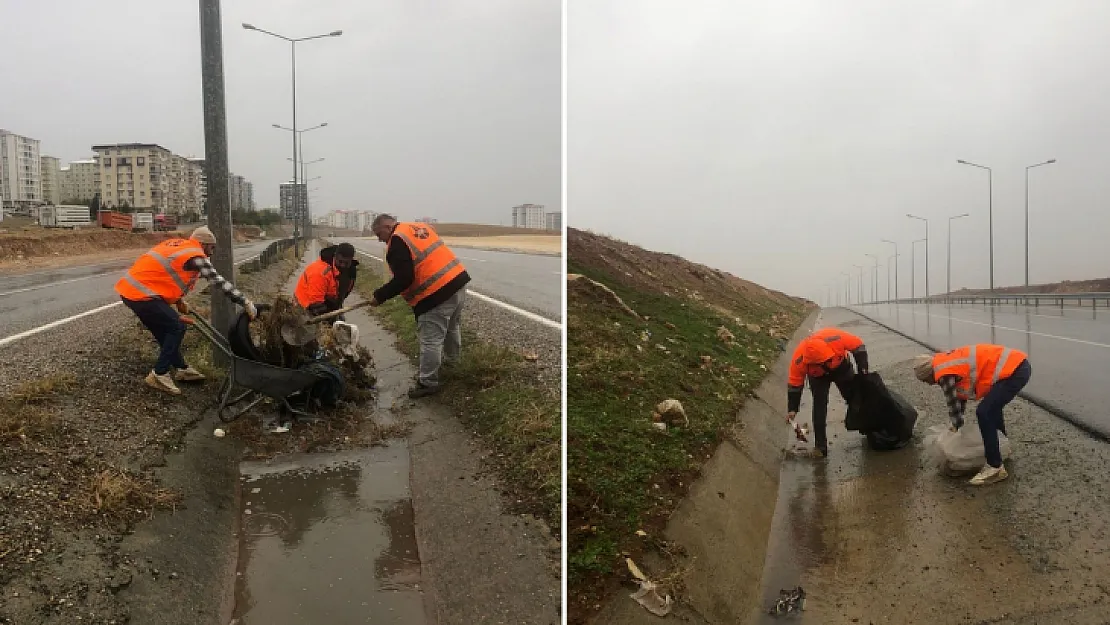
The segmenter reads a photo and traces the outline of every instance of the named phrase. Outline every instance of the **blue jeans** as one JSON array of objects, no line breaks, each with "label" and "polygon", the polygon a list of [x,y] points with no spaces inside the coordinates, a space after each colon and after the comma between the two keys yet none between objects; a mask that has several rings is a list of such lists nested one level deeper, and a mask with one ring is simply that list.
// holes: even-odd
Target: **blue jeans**
[{"label": "blue jeans", "polygon": [[141,322],[151,333],[160,346],[160,353],[153,371],[159,375],[167,374],[171,367],[179,369],[187,368],[180,349],[186,330],[186,326],[175,309],[162,299],[144,300],[137,301],[121,298],[126,306],[131,309]]},{"label": "blue jeans", "polygon": [[998,432],[1006,434],[1003,409],[1024,388],[1031,378],[1031,366],[1026,359],[1017,368],[1012,375],[995,383],[977,407],[976,412],[978,424],[983,440],[987,464],[996,468],[1003,465],[999,445]]}]

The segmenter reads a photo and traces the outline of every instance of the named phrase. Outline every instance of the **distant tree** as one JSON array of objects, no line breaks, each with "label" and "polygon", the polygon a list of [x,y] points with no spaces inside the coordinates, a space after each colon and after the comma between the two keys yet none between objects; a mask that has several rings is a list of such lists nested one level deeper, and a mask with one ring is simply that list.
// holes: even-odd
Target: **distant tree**
[{"label": "distant tree", "polygon": [[98,214],[101,207],[99,194],[96,194],[91,201],[88,202],[88,206],[90,211],[90,219],[94,221],[98,218]]}]

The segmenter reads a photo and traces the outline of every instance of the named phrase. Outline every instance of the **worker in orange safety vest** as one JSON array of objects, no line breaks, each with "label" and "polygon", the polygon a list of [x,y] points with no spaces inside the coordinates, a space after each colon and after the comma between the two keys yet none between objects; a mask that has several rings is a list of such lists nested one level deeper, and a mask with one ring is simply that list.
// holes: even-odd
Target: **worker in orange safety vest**
[{"label": "worker in orange safety vest", "polygon": [[945,353],[918,356],[914,362],[914,371],[917,378],[926,383],[940,386],[946,396],[952,428],[957,431],[962,426],[967,401],[979,400],[976,410],[978,425],[983,440],[986,464],[969,482],[974,485],[991,484],[1005,479],[1009,476],[1003,464],[997,432],[1006,433],[1003,410],[1027,384],[1031,377],[1031,367],[1027,355],[1019,350],[991,344],[976,344],[957,348]]},{"label": "worker in orange safety vest", "polygon": [[160,346],[160,353],[152,371],[145,377],[145,383],[152,388],[176,395],[182,393],[169,373],[176,368],[176,380],[186,382],[203,381],[205,376],[185,362],[180,349],[187,326],[180,316],[190,312],[183,298],[193,289],[198,277],[203,276],[210,284],[220,287],[224,295],[244,308],[251,320],[258,314],[254,304],[218,273],[208,260],[216,246],[216,239],[208,227],[202,226],[193,231],[188,239],[167,239],[139,257],[114,287],[123,302],[139,319],[150,332]]},{"label": "worker in orange safety vest", "polygon": [[[341,243],[323,248],[319,254],[319,258],[308,265],[302,273],[295,288],[294,299],[311,315],[316,316],[340,309],[354,287],[358,262],[354,258],[356,249],[349,243]],[[342,319],[341,315],[329,321],[329,324]]]},{"label": "worker in orange safety vest", "polygon": [[471,279],[465,268],[430,225],[423,223],[401,223],[389,214],[377,215],[371,226],[378,239],[387,244],[386,260],[393,278],[374,292],[370,306],[377,306],[398,295],[402,296],[412,309],[416,318],[420,347],[418,383],[408,394],[413,399],[437,393],[440,389],[439,370],[442,363],[455,361],[461,353],[461,316],[466,297],[466,286]]},{"label": "worker in orange safety vest", "polygon": [[805,382],[808,378],[813,401],[812,416],[814,432],[814,456],[826,457],[828,452],[826,426],[829,393],[831,385],[835,384],[847,404],[850,398],[855,373],[848,355],[852,354],[861,373],[868,373],[868,357],[865,344],[859,337],[843,330],[831,327],[827,327],[815,331],[800,342],[792,356],[788,377],[788,410],[786,421],[793,424],[799,409]]}]

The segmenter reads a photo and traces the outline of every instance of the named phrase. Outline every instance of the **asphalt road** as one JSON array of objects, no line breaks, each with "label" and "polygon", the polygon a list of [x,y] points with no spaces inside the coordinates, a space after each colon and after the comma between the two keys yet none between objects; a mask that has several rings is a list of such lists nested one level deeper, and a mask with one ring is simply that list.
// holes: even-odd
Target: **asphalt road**
[{"label": "asphalt road", "polygon": [[1110,437],[1110,414],[1105,409],[1107,395],[1103,387],[1110,364],[1110,312],[1106,309],[1062,309],[1043,306],[1038,308],[1008,305],[989,307],[981,305],[906,305],[880,304],[851,307],[864,315],[916,339],[945,350],[973,343],[996,343],[1021,350],[1029,355],[1033,371],[1032,379],[1025,390],[1031,396],[1068,415],[1089,428]]},{"label": "asphalt road", "polygon": [[[61,268],[13,276],[0,276],[0,339],[103,306],[117,302],[119,298],[113,288],[120,275],[134,260],[129,260]],[[236,260],[247,259],[263,251],[273,241],[260,241],[236,247]],[[96,323],[95,317],[75,321],[77,323]],[[64,327],[56,329],[64,341]]]},{"label": "asphalt road", "polygon": [[[562,258],[558,256],[549,256],[458,248],[453,250],[464,264],[472,279],[470,289],[526,310],[534,312],[552,320],[562,322]],[[359,250],[383,259],[386,247],[375,239],[365,238],[343,239],[349,242]]]}]

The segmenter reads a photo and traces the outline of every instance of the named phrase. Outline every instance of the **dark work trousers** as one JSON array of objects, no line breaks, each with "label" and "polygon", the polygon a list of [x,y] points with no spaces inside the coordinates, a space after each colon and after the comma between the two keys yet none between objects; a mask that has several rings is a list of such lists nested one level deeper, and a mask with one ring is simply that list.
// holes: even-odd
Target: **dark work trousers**
[{"label": "dark work trousers", "polygon": [[827,440],[826,433],[828,401],[831,384],[835,384],[847,404],[852,390],[851,384],[854,377],[853,366],[846,357],[841,365],[823,376],[808,378],[813,401],[812,418],[815,440],[815,446],[823,452],[827,452]]},{"label": "dark work trousers", "polygon": [[1016,369],[1011,376],[997,381],[977,406],[976,413],[978,424],[983,440],[987,463],[992,467],[1001,467],[1002,461],[998,436],[998,432],[1006,434],[1003,408],[1013,400],[1031,379],[1031,366],[1026,359]]},{"label": "dark work trousers", "polygon": [[125,304],[151,333],[161,348],[158,359],[154,367],[154,372],[160,376],[169,372],[171,367],[179,369],[187,368],[180,349],[186,330],[186,326],[175,309],[162,299],[143,300],[137,301],[121,298]]}]

